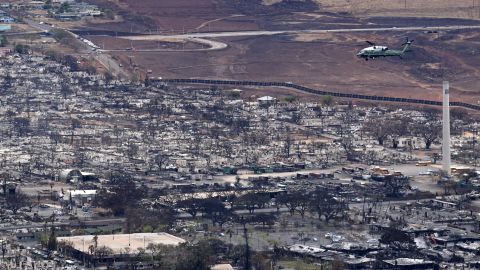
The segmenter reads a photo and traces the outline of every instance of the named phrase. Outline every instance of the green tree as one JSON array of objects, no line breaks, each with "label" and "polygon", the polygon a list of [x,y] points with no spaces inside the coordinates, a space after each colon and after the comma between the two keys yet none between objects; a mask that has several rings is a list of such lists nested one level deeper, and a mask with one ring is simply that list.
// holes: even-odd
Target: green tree
[{"label": "green tree", "polygon": [[326,97],[325,95],[322,99],[322,102],[325,106],[330,107],[332,105],[333,105],[334,100],[332,96],[328,95]]},{"label": "green tree", "polygon": [[143,228],[143,232],[145,233],[149,233],[153,232],[153,230],[152,226],[148,225],[145,225]]},{"label": "green tree", "polygon": [[70,4],[69,4],[65,2],[63,3],[62,3],[60,7],[57,9],[57,13],[64,13],[71,12],[71,9]]},{"label": "green tree", "polygon": [[14,50],[16,53],[21,54],[28,54],[30,50],[30,47],[28,45],[18,44],[16,46],[15,44]]},{"label": "green tree", "polygon": [[0,47],[5,47],[8,43],[7,39],[4,35],[0,35]]},{"label": "green tree", "polygon": [[47,248],[50,250],[56,250],[58,245],[58,241],[57,240],[55,231],[55,227],[52,227],[51,230],[49,238],[48,237]]},{"label": "green tree", "polygon": [[212,265],[215,261],[215,249],[214,251],[215,244],[214,246],[208,238],[207,240],[203,240],[194,245],[184,245],[179,247],[177,251],[179,255],[178,258],[175,269],[180,270],[205,270],[210,269],[210,265]]},{"label": "green tree", "polygon": [[293,95],[287,95],[289,96],[285,96],[284,99],[286,102],[291,103],[292,103],[297,100],[297,97]]}]

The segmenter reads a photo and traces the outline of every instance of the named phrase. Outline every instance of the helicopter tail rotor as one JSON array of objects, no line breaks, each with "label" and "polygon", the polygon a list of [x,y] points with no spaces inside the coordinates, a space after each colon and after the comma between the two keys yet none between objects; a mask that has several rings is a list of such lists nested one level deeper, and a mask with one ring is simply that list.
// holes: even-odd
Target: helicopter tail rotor
[{"label": "helicopter tail rotor", "polygon": [[414,41],[415,40],[410,40],[408,39],[410,38],[406,37],[406,42],[401,45],[403,46],[408,44],[411,45]]}]

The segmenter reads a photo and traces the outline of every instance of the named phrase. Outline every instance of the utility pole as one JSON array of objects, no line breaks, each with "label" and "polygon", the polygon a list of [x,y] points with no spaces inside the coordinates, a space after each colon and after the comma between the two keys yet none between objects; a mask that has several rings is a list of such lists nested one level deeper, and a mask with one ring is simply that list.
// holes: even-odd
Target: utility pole
[{"label": "utility pole", "polygon": [[244,270],[249,270],[251,269],[250,260],[250,252],[248,240],[248,231],[246,227],[246,221],[245,221],[243,216],[242,215],[241,219],[243,226],[244,231],[245,247],[245,263]]},{"label": "utility pole", "polygon": [[6,247],[6,240],[1,240],[2,256],[2,262],[6,261],[5,260],[5,255],[7,250]]},{"label": "utility pole", "polygon": [[477,158],[478,156],[475,148],[476,142],[477,144],[478,130],[476,126],[473,132],[472,145],[472,150],[474,157],[474,165],[476,168],[477,164]]},{"label": "utility pole", "polygon": [[26,91],[26,99],[27,115],[28,119],[30,119],[30,87],[28,87]]}]

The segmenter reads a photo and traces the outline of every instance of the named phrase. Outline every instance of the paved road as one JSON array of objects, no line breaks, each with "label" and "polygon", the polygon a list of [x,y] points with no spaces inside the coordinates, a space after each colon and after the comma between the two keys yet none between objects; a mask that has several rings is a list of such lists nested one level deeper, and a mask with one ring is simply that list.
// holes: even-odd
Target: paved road
[{"label": "paved road", "polygon": [[46,24],[42,24],[38,22],[34,21],[33,20],[24,18],[23,21],[29,25],[29,26],[38,30],[42,32],[48,32],[52,29],[55,28],[50,25]]},{"label": "paved road", "polygon": [[[86,224],[84,225],[106,224],[110,224],[123,223],[125,220],[125,218],[103,218],[101,219],[82,220],[64,221],[54,222],[53,225],[56,226],[77,226],[81,223]],[[44,223],[34,223],[36,224],[22,225],[17,225],[5,227],[0,227],[0,231],[16,230],[20,229],[24,229],[39,228],[44,226]],[[50,226],[53,224],[49,223],[47,224]]]},{"label": "paved road", "polygon": [[115,76],[117,77],[130,79],[130,74],[123,69],[118,62],[113,59],[110,55],[99,53],[93,53],[91,54],[95,59]]},{"label": "paved road", "polygon": [[195,33],[191,33],[175,35],[156,35],[134,36],[123,37],[132,40],[141,40],[144,38],[154,39],[155,38],[177,38],[181,39],[190,38],[210,38],[229,37],[252,36],[266,36],[286,34],[311,34],[334,33],[364,32],[375,32],[382,31],[397,32],[420,31],[460,30],[463,29],[480,29],[480,25],[476,26],[468,25],[455,25],[451,26],[444,26],[432,27],[428,26],[410,27],[390,27],[368,28],[355,28],[333,29],[294,30],[264,31],[260,30],[256,31],[221,32]]},{"label": "paved road", "polygon": [[15,36],[28,35],[32,35],[46,33],[43,31],[30,31],[26,32],[12,32],[2,33],[2,35],[7,36]]},{"label": "paved road", "polygon": [[133,48],[123,49],[100,49],[97,51],[108,52],[116,52],[120,51],[129,52],[182,52],[203,51],[223,50],[229,46],[225,43],[201,38],[189,38],[173,39],[168,37],[154,36],[140,36],[136,37],[119,37],[121,38],[128,39],[133,41],[137,40],[148,41],[159,41],[172,42],[172,40],[178,40],[178,42],[183,42],[183,41],[196,43],[206,47],[195,49],[137,49]]},{"label": "paved road", "polygon": [[414,31],[432,31],[447,30],[470,29],[480,29],[480,26],[473,26],[457,25],[455,26],[423,27],[393,27],[371,28],[361,28],[329,29],[301,30],[290,30],[268,31],[247,31],[225,32],[192,33],[173,35],[145,35],[125,36],[120,38],[136,41],[158,41],[183,40],[205,44],[210,47],[208,48],[185,50],[160,49],[140,50],[136,49],[112,50],[102,50],[105,51],[125,51],[148,52],[167,52],[172,51],[176,52],[189,51],[204,51],[221,50],[227,48],[227,44],[217,41],[208,40],[207,38],[236,37],[245,36],[268,36],[286,34],[313,34],[336,33],[363,32],[392,31],[399,31],[403,32]]},{"label": "paved road", "polygon": [[[110,56],[99,53],[95,53],[96,48],[92,47],[90,43],[83,42],[88,48],[81,53],[87,54],[92,56],[98,62],[108,70],[115,76],[123,78],[131,78],[130,74],[121,67],[119,63],[118,63]],[[47,24],[42,24],[33,20],[27,19],[23,19],[29,26],[38,30],[41,32],[46,33],[50,32],[52,29],[56,29],[52,26]],[[71,32],[67,29],[61,29],[68,32],[73,36],[77,37],[79,36]]]}]

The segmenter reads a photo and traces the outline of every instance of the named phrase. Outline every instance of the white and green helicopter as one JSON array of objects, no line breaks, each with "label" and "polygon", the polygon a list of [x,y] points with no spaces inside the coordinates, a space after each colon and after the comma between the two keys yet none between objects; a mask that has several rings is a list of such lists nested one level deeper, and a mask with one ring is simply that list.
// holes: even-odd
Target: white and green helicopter
[{"label": "white and green helicopter", "polygon": [[374,58],[384,57],[397,56],[401,58],[403,57],[405,52],[409,51],[410,47],[414,40],[410,40],[407,38],[405,43],[401,45],[404,46],[402,50],[396,50],[387,48],[389,47],[383,46],[378,46],[374,43],[369,41],[365,41],[372,46],[365,48],[361,50],[357,53],[357,57],[363,58],[367,61],[370,59],[376,59]]}]

